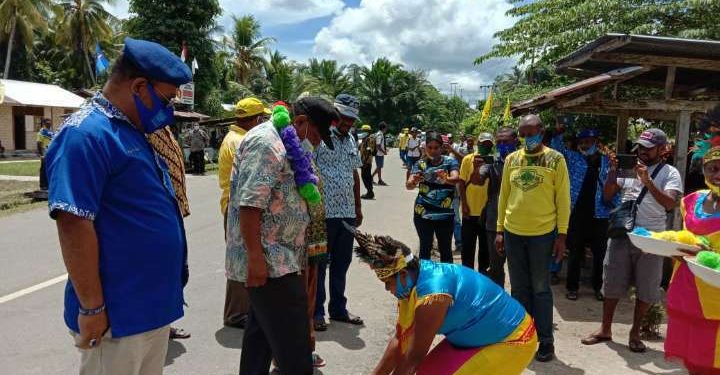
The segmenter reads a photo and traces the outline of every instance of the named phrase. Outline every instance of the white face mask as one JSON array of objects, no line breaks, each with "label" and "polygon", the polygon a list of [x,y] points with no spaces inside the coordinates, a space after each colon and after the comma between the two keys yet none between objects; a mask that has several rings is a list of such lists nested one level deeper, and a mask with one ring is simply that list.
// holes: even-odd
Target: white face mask
[{"label": "white face mask", "polygon": [[312,144],[307,138],[302,141],[301,145],[304,150],[308,152],[314,152],[315,147]]}]

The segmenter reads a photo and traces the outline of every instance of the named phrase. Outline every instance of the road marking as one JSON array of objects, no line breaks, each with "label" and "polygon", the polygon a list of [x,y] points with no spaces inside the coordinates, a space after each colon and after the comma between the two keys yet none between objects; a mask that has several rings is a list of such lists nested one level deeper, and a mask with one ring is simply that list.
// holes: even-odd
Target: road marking
[{"label": "road marking", "polygon": [[68,275],[67,273],[62,275],[46,281],[15,292],[4,296],[0,297],[0,304],[8,302],[23,296],[45,288],[66,280],[67,280]]}]

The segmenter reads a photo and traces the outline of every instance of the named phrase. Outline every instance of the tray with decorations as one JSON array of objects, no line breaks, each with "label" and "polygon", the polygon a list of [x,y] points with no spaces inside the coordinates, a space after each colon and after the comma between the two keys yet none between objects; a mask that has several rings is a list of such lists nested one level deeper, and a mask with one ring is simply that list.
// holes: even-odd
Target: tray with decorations
[{"label": "tray with decorations", "polygon": [[699,252],[703,246],[707,246],[707,239],[701,236],[697,236],[688,231],[675,231],[651,232],[638,226],[634,231],[628,234],[629,238],[633,245],[646,253],[667,257],[693,255]]},{"label": "tray with decorations", "polygon": [[701,279],[707,283],[717,288],[720,288],[720,254],[712,251],[701,251],[694,257],[685,257],[688,266],[695,276]]}]

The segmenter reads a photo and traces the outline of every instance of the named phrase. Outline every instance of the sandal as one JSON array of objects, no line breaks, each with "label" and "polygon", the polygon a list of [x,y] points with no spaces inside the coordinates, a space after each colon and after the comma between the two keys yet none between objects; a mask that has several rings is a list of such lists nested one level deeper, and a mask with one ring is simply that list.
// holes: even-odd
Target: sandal
[{"label": "sandal", "polygon": [[581,343],[584,345],[595,345],[603,342],[607,342],[612,341],[612,337],[606,337],[600,336],[597,334],[591,334],[591,335],[585,338],[581,339]]},{"label": "sandal", "polygon": [[566,293],[566,297],[568,300],[575,301],[578,299],[578,295],[577,291],[569,291]]},{"label": "sandal", "polygon": [[348,313],[346,316],[342,317],[330,317],[330,320],[346,323],[354,325],[364,325],[363,321],[360,317],[352,315],[353,314]]},{"label": "sandal", "polygon": [[315,320],[314,323],[314,330],[317,331],[327,331],[328,327],[327,322],[323,319],[319,320]]},{"label": "sandal", "polygon": [[314,368],[320,368],[326,366],[326,361],[316,353],[312,353],[312,364]]},{"label": "sandal", "polygon": [[171,327],[170,332],[169,338],[172,339],[187,339],[191,337],[190,333],[185,331],[184,329],[180,328]]},{"label": "sandal", "polygon": [[629,348],[631,352],[638,353],[642,353],[646,352],[647,348],[645,344],[640,340],[636,339],[630,339],[629,344]]}]

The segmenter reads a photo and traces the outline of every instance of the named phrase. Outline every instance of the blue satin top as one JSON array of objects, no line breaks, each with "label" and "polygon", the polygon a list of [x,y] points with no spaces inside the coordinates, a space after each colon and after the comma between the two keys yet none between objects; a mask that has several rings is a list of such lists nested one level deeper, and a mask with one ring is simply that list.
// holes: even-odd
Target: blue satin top
[{"label": "blue satin top", "polygon": [[439,333],[445,335],[449,342],[458,347],[478,347],[501,342],[521,324],[527,314],[521,304],[510,296],[500,287],[488,278],[472,269],[460,265],[421,260],[416,289],[419,302],[430,295],[445,294],[451,296],[453,300]]}]

